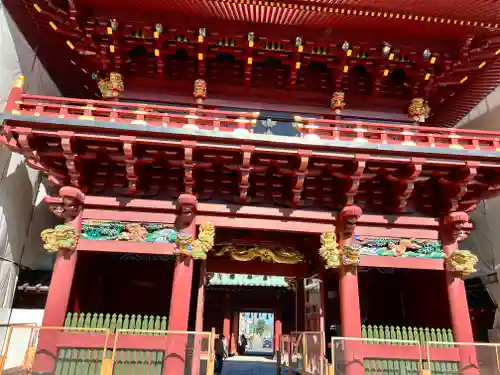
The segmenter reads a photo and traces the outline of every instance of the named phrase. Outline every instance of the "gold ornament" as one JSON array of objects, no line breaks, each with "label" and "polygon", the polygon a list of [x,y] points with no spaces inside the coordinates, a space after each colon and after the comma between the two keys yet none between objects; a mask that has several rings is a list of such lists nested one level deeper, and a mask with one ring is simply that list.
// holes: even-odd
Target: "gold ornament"
[{"label": "gold ornament", "polygon": [[334,228],[323,233],[320,238],[321,244],[322,245],[319,250],[319,255],[323,258],[325,265],[324,265],[326,269],[337,268],[341,266],[358,266],[360,262],[360,246],[352,245],[345,245],[341,249],[337,243],[337,239]]},{"label": "gold ornament", "polygon": [[345,266],[358,266],[360,263],[360,247],[358,246],[346,245],[342,248],[342,255],[341,264]]},{"label": "gold ornament", "polygon": [[208,222],[200,225],[199,230],[198,238],[194,239],[184,234],[178,233],[176,242],[178,254],[192,257],[194,259],[203,259],[203,260],[207,258],[207,253],[212,249],[214,245],[215,233],[215,227],[212,223]]},{"label": "gold ornament", "polygon": [[196,100],[197,103],[202,103],[207,97],[207,85],[205,80],[201,79],[197,79],[194,84],[193,95]]},{"label": "gold ornament", "polygon": [[331,101],[331,109],[338,113],[345,108],[346,104],[344,100],[345,99],[345,95],[343,91],[337,91],[332,94]]},{"label": "gold ornament", "polygon": [[110,79],[100,79],[98,83],[98,87],[101,92],[103,99],[117,99],[121,94],[124,90],[124,85],[123,78],[121,74],[116,72],[111,72],[109,78]]},{"label": "gold ornament", "polygon": [[425,121],[429,116],[430,112],[430,108],[427,101],[422,98],[413,98],[408,108],[408,116],[419,122],[425,122]]},{"label": "gold ornament", "polygon": [[49,252],[56,252],[60,250],[71,251],[76,250],[79,238],[75,230],[75,228],[69,225],[64,224],[62,225],[58,225],[53,229],[46,229],[41,232],[41,237],[44,244],[44,248]]},{"label": "gold ornament", "polygon": [[342,254],[337,242],[337,238],[335,233],[335,229],[332,229],[323,233],[320,238],[321,246],[319,250],[319,254],[323,259],[325,263],[325,268],[327,269],[340,267],[341,264]]},{"label": "gold ornament", "polygon": [[467,250],[456,250],[450,254],[445,257],[445,265],[448,271],[459,274],[461,277],[468,276],[475,272],[476,272],[476,265],[478,261],[478,257]]},{"label": "gold ornament", "polygon": [[293,264],[297,264],[303,262],[304,258],[302,254],[295,250],[290,248],[286,249],[285,248],[273,249],[258,247],[249,247],[251,248],[244,247],[226,246],[215,254],[217,256],[222,256],[227,254],[234,260],[246,262],[258,259],[264,262],[270,263]]}]

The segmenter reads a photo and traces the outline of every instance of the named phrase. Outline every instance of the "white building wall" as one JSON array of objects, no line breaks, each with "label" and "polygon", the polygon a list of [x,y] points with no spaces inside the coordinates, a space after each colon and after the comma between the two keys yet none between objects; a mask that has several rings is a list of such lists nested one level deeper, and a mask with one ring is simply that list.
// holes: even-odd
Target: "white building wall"
[{"label": "white building wall", "polygon": [[[26,327],[22,327],[13,329],[6,355],[5,369],[8,369],[22,366],[25,356],[26,351],[30,345],[36,343],[37,331]],[[44,314],[44,310],[40,309],[12,309],[10,321],[13,324],[32,326],[39,326],[42,322]]]},{"label": "white building wall", "polygon": [[[468,238],[461,244],[461,248],[465,249],[469,249],[476,253],[480,259],[480,263],[478,268],[481,274],[491,274],[498,273],[498,266],[500,263],[500,229],[500,196],[480,203],[476,209],[471,213],[471,218],[475,225],[475,229]],[[460,121],[457,125],[458,128],[490,131],[500,131],[500,85],[485,98]],[[500,306],[500,283],[490,283],[486,282],[486,286],[494,302]],[[500,343],[500,315],[497,309],[495,324],[495,330],[490,333],[490,339]]]},{"label": "white building wall", "polygon": [[[41,243],[34,240],[27,241],[33,216],[37,218],[36,230],[43,226],[42,221],[49,221],[49,213],[38,208],[46,190],[39,190],[41,180],[39,172],[33,170],[25,165],[23,157],[18,154],[12,153],[5,147],[0,146],[0,324],[6,324],[11,317],[11,308],[17,280],[18,270],[17,264],[24,264],[25,260],[31,268],[51,268],[51,258],[41,251]],[[59,91],[41,64],[33,50],[11,19],[0,0],[0,114],[2,113],[12,85],[17,76],[24,73],[26,80],[25,91],[45,95],[59,95]],[[6,331],[0,326],[0,345]]]}]

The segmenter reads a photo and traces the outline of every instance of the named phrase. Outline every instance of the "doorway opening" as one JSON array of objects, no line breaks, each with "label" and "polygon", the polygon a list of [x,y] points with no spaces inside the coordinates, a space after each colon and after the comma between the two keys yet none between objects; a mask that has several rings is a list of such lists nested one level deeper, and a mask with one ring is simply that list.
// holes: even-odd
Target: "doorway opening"
[{"label": "doorway opening", "polygon": [[247,341],[246,349],[244,353],[248,355],[263,355],[265,356],[272,355],[274,351],[274,330],[275,316],[273,312],[239,312],[239,344],[242,345],[242,338],[245,337]]}]

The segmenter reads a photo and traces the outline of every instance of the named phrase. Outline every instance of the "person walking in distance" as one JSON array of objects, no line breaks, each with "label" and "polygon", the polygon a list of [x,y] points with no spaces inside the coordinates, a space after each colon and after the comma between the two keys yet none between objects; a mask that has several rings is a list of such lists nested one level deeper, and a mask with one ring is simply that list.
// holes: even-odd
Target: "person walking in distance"
[{"label": "person walking in distance", "polygon": [[227,344],[225,338],[224,334],[220,334],[218,339],[216,340],[215,347],[215,367],[214,371],[215,375],[221,375],[223,367],[223,363],[224,361],[228,356]]}]

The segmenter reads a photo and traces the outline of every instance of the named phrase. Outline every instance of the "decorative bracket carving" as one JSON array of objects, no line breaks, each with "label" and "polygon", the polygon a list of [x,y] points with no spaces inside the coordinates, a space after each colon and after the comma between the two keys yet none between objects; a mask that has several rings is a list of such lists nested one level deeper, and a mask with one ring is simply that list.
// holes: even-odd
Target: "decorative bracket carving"
[{"label": "decorative bracket carving", "polygon": [[40,233],[44,244],[44,248],[50,252],[56,252],[60,251],[71,252],[76,250],[78,243],[80,228],[79,218],[82,211],[85,199],[85,195],[78,189],[73,187],[66,186],[60,189],[59,194],[60,199],[59,202],[50,206],[51,211],[58,217],[64,220],[64,224],[58,225],[53,229],[46,229]]},{"label": "decorative bracket carving", "polygon": [[445,266],[448,271],[459,277],[464,277],[476,272],[476,267],[478,260],[477,256],[466,250],[459,250],[456,244],[469,236],[470,230],[467,226],[469,221],[469,217],[467,213],[458,211],[451,213],[443,219],[441,235],[443,244],[445,247],[446,256],[445,257]]},{"label": "decorative bracket carving", "polygon": [[442,230],[442,239],[445,244],[453,243],[461,241],[468,237],[470,230],[467,226],[469,222],[469,217],[467,213],[460,211],[452,212],[443,219]]},{"label": "decorative bracket carving", "polygon": [[337,229],[338,233],[340,234],[341,240],[345,240],[353,237],[356,225],[359,218],[362,214],[362,211],[360,207],[352,205],[343,208],[339,214],[339,223]]}]

